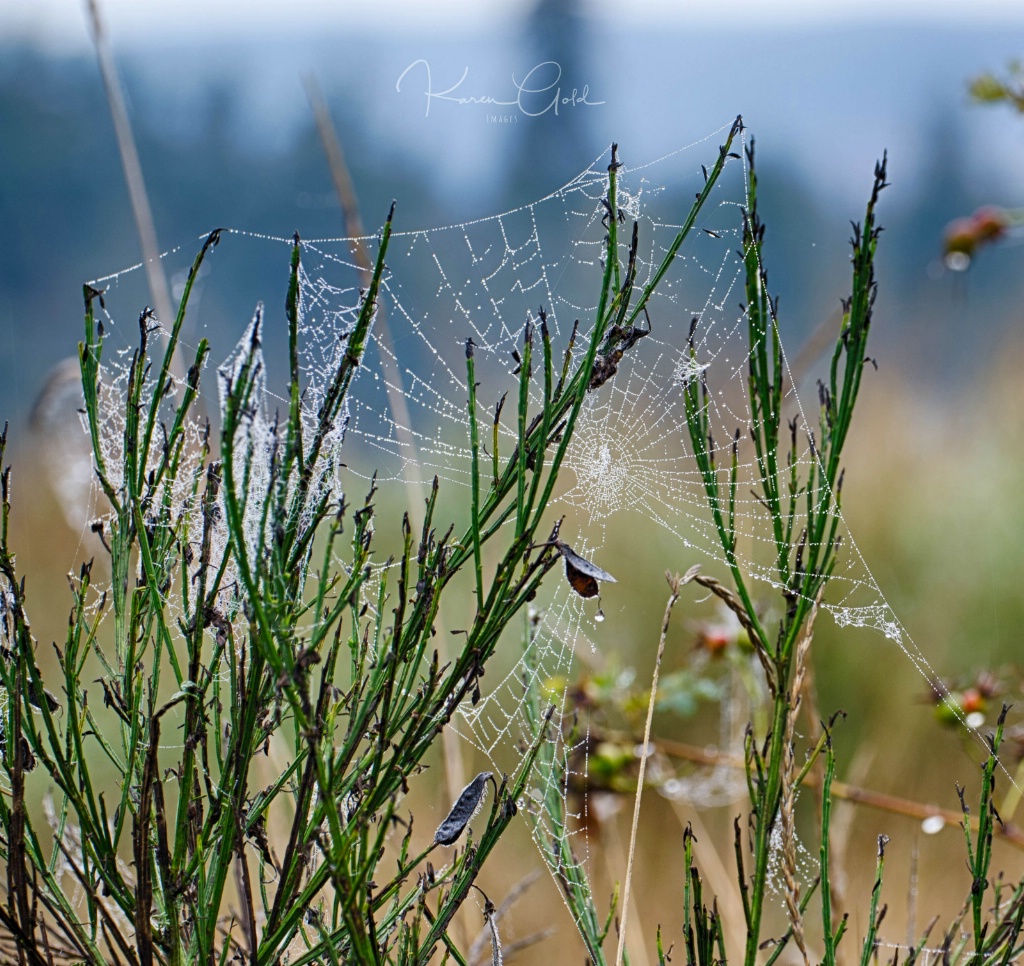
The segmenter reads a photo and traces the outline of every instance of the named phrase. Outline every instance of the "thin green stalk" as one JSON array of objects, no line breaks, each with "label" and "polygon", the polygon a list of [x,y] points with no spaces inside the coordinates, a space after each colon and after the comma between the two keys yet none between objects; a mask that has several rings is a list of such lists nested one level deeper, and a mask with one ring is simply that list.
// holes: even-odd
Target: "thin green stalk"
[{"label": "thin green stalk", "polygon": [[466,346],[467,372],[469,391],[468,410],[470,425],[471,465],[471,515],[469,528],[473,543],[474,565],[476,584],[477,608],[478,614],[482,612],[484,599],[482,561],[481,554],[479,508],[480,485],[479,434],[478,435],[475,365],[472,339],[467,339]]},{"label": "thin green stalk", "polygon": [[822,779],[821,800],[821,838],[819,852],[819,870],[822,910],[822,925],[824,950],[823,963],[827,966],[835,966],[837,938],[832,921],[830,870],[830,825],[832,801],[831,788],[835,770],[835,756],[832,748],[831,735],[826,732],[826,753],[824,774]]},{"label": "thin green stalk", "polygon": [[868,966],[877,955],[877,949],[876,942],[878,931],[885,909],[879,912],[879,903],[883,879],[885,847],[889,840],[887,836],[881,834],[878,838],[878,851],[875,880],[872,890],[868,918],[869,927],[862,946],[861,961],[861,966]]}]

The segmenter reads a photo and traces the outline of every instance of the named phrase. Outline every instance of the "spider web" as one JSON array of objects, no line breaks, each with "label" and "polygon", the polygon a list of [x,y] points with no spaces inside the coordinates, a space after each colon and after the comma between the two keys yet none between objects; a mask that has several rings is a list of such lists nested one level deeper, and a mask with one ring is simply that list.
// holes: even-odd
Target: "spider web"
[{"label": "spider web", "polygon": [[[527,205],[493,216],[446,227],[392,232],[381,292],[382,311],[349,398],[345,422],[328,448],[317,481],[324,493],[355,498],[374,476],[385,498],[412,509],[434,476],[463,503],[472,478],[464,349],[468,337],[475,345],[480,426],[491,427],[501,394],[515,387],[524,324],[545,310],[557,359],[579,320],[582,341],[596,314],[606,233],[607,156],[600,157],[564,186]],[[753,422],[747,403],[747,325],[743,311],[742,214],[747,176],[743,158],[732,161],[649,306],[651,331],[624,357],[615,376],[587,397],[571,443],[550,519],[565,515],[561,539],[619,580],[605,597],[623,601],[636,592],[630,574],[617,569],[622,536],[640,522],[710,566],[724,565],[724,555],[706,503],[703,481],[690,455],[682,386],[690,378],[707,374],[712,435],[724,446]],[[550,579],[519,650],[510,641],[505,662],[476,704],[466,702],[453,726],[499,770],[510,771],[529,726],[526,690],[572,679],[575,656],[594,659],[602,602],[580,599],[563,580]],[[302,242],[300,337],[306,418],[312,420],[325,390],[325,378],[360,310],[359,270],[351,254],[352,239],[336,238]],[[727,127],[656,161],[619,169],[619,202],[628,224],[639,221],[638,286],[654,276],[703,182],[700,164],[713,161]],[[926,659],[906,636],[848,534],[823,606],[840,626],[872,627],[897,643],[924,676],[935,678]],[[744,574],[768,590],[778,587],[765,511],[753,494],[759,479],[752,448],[740,440],[736,551]],[[124,346],[121,357],[107,360],[108,414],[118,413],[132,337],[111,304],[124,303],[142,274],[137,267],[92,282],[106,291],[105,323]],[[266,437],[273,409],[287,410],[273,383],[286,377],[287,360],[271,329],[284,330],[283,313],[273,312],[261,329],[268,371],[264,404],[249,432]],[[243,259],[272,257],[273,271],[281,274],[291,240],[231,230],[214,259],[214,274],[226,248],[235,248]],[[569,803],[568,787],[585,783],[587,735],[557,745],[566,776],[559,794]],[[806,419],[791,372],[783,406],[799,425],[801,472],[816,459],[808,436],[815,422]],[[517,441],[513,414],[498,422],[499,452],[509,454]],[[121,428],[112,417],[103,439],[115,466]],[[254,321],[220,371],[228,374],[253,335]],[[553,734],[569,733],[561,718],[571,712],[562,689]],[[185,245],[163,257],[172,268],[192,253]],[[685,337],[696,318],[696,363],[690,357]],[[720,781],[720,799],[734,798],[738,787]],[[548,862],[553,862],[547,833],[537,841]],[[696,784],[676,782],[675,794],[694,794]],[[204,303],[195,297],[189,313],[204,316]],[[542,402],[532,382],[531,413]],[[584,861],[588,850],[584,841],[572,851]],[[607,622],[626,621],[624,607]],[[206,407],[218,408],[207,387]],[[373,581],[363,590],[373,602]]]}]

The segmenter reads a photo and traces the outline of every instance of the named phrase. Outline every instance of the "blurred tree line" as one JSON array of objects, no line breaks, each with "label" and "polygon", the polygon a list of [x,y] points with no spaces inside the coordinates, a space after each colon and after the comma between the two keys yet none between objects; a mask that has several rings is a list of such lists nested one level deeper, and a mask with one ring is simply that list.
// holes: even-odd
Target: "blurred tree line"
[{"label": "blurred tree line", "polygon": [[[16,423],[25,418],[50,366],[74,351],[79,335],[82,282],[138,262],[139,253],[108,109],[94,59],[89,55],[55,56],[32,47],[7,45],[0,56],[0,303],[0,415]],[[295,136],[269,150],[258,144],[239,119],[249,80],[229,71],[205,87],[185,123],[149,75],[143,59],[127,57],[121,66],[161,247],[185,246],[211,227],[228,226],[280,235],[335,236],[341,233],[340,214],[311,115],[293,125]],[[954,214],[992,200],[985,185],[972,182],[963,162],[955,112],[939,110],[930,121],[928,158],[912,183],[897,184],[901,203],[889,218],[880,313],[896,321],[881,327],[876,350],[886,364],[906,358],[920,375],[932,371],[940,380],[949,375],[950,359],[984,364],[1008,328],[1018,324],[1024,274],[1007,270],[1008,252],[972,267],[969,280],[940,277],[942,228]],[[834,271],[836,226],[848,214],[830,208],[818,188],[775,152],[764,152],[765,218],[771,228],[766,245],[791,353],[838,305],[842,277]],[[373,136],[373,103],[324,86],[344,141],[367,226],[373,231],[392,198],[398,199],[398,230],[450,222],[445,203],[454,187],[429,176],[411,153],[382,155]],[[541,196],[590,161],[590,115],[580,111],[570,117],[547,115],[520,123],[503,172],[490,173],[486,214]],[[545,0],[537,5],[519,41],[574,74],[601,77],[592,51],[598,47],[572,3]],[[205,314],[231,324],[227,332],[210,332],[215,348],[231,345],[246,316],[214,304]],[[257,289],[263,266],[253,265],[231,280],[240,297]],[[690,198],[678,187],[662,204],[686,207]],[[963,317],[971,316],[970,340],[964,340]],[[929,359],[918,356],[926,331]],[[819,238],[832,248],[814,253]]]}]

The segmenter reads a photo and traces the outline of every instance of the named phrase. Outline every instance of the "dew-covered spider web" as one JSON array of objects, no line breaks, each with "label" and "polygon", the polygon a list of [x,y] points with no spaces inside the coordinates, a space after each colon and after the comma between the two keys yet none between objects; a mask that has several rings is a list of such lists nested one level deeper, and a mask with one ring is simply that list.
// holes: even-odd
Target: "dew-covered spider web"
[{"label": "dew-covered spider web", "polygon": [[[659,587],[657,613],[639,613],[630,603],[648,592],[634,565],[646,546],[673,548],[671,558],[652,561],[654,574],[698,564],[723,576],[725,557],[708,509],[703,481],[691,456],[682,388],[690,379],[707,379],[709,426],[725,453],[738,429],[737,556],[742,571],[766,598],[778,589],[766,511],[754,494],[759,480],[753,448],[745,442],[749,426],[747,325],[743,308],[742,219],[748,171],[741,142],[638,324],[645,331],[583,405],[549,515],[552,523],[564,515],[559,538],[618,582],[602,584],[600,599],[583,599],[556,570],[535,603],[529,632],[509,637],[475,704],[467,700],[453,726],[501,772],[511,773],[528,732],[527,693],[533,687],[555,697],[554,735],[565,771],[559,791],[571,816],[583,809],[567,792],[586,783],[587,735],[571,731],[566,683],[616,635],[642,633],[655,645],[664,597]],[[375,477],[380,504],[407,509],[414,521],[435,476],[452,514],[464,521],[472,468],[465,345],[475,344],[478,413],[487,460],[498,401],[517,388],[525,325],[545,314],[557,361],[577,332],[574,359],[582,358],[597,309],[608,228],[608,154],[604,154],[565,185],[521,207],[461,224],[417,230],[403,228],[400,203],[388,250],[378,318],[317,486],[332,498],[359,502]],[[252,432],[263,432],[288,405],[279,388],[287,378],[282,295],[250,266],[264,265],[284,283],[290,239],[229,230],[206,265],[182,340],[187,355],[202,333],[210,335],[221,372],[230,375],[258,325],[268,374]],[[625,265],[632,223],[638,222],[637,290],[652,278],[672,245],[729,128],[649,163],[637,163],[625,148],[618,179],[620,257]],[[360,311],[361,281],[350,238],[329,238],[302,241],[300,342],[306,418],[312,421],[325,392],[325,379]],[[871,627],[895,642],[929,681],[935,677],[926,659],[907,637],[848,534],[822,605],[839,626]],[[104,293],[108,410],[117,412],[134,335],[142,272],[131,269],[92,282]],[[253,310],[216,301],[215,284],[234,258],[247,267],[267,306],[230,355],[215,343],[226,322],[240,333]],[[797,395],[802,375],[790,373],[784,400],[786,417],[797,421],[798,467],[804,474],[815,458],[816,405],[806,411]],[[707,781],[672,785],[672,794],[728,800],[740,790],[734,782]],[[497,423],[498,454],[506,458],[516,445],[515,405],[507,402]],[[461,639],[450,634],[473,620],[468,594],[463,609],[448,604],[443,615],[449,650]],[[169,274],[188,266],[194,252],[186,245],[163,256]],[[220,407],[214,379],[207,378],[203,402],[213,422]],[[121,427],[112,419],[105,438],[114,464]],[[533,379],[530,413],[541,404],[540,383]],[[550,836],[538,834],[538,843],[551,863]],[[168,320],[153,320],[155,339]],[[694,324],[694,357],[686,344]],[[377,239],[363,239],[373,255]]]}]

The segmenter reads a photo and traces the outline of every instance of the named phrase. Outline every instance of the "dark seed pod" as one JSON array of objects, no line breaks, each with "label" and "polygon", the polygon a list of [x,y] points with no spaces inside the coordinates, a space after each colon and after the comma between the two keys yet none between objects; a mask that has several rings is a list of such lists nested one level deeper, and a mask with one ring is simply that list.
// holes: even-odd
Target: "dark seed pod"
[{"label": "dark seed pod", "polygon": [[448,815],[435,832],[435,844],[452,845],[459,837],[468,823],[480,808],[487,782],[492,776],[492,772],[481,772],[466,786]]},{"label": "dark seed pod", "polygon": [[608,573],[574,552],[571,547],[559,541],[555,541],[554,545],[564,558],[566,578],[575,592],[583,598],[591,598],[597,596],[599,592],[598,582],[602,581],[615,583],[616,579]]},{"label": "dark seed pod", "polygon": [[26,739],[22,736],[21,741],[21,764],[24,771],[28,772],[34,769],[36,765],[36,759]]}]

